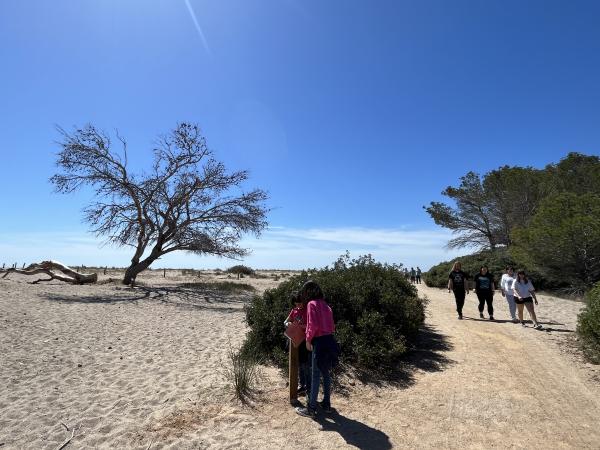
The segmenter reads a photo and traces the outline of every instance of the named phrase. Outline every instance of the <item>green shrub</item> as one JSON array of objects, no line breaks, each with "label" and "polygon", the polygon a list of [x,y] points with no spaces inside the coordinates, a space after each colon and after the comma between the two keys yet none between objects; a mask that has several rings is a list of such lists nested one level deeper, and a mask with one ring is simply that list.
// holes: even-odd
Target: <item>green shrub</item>
[{"label": "green shrub", "polygon": [[385,372],[392,368],[399,357],[407,351],[407,343],[418,331],[424,320],[425,303],[418,297],[416,288],[408,282],[397,267],[375,262],[369,255],[352,260],[347,255],[338,260],[331,268],[315,269],[291,276],[274,289],[268,290],[261,296],[256,296],[247,310],[246,318],[250,329],[243,347],[244,352],[274,363],[284,369],[287,363],[286,340],[283,334],[283,322],[292,307],[289,302],[290,294],[299,289],[309,278],[320,285],[333,312],[336,325],[336,336],[341,348],[341,361],[359,369],[374,372]]},{"label": "green shrub", "polygon": [[226,272],[241,275],[252,275],[256,272],[253,269],[247,266],[243,265],[236,265],[227,269]]},{"label": "green shrub", "polygon": [[458,257],[450,261],[446,261],[438,264],[430,268],[423,276],[425,284],[430,287],[446,288],[448,284],[448,277],[455,260],[461,261],[462,270],[471,276],[471,284],[473,278],[480,270],[481,266],[487,265],[490,272],[494,277],[497,286],[499,286],[500,279],[507,266],[512,266],[515,270],[524,269],[532,279],[535,285],[536,289],[561,287],[559,280],[550,280],[545,277],[537,270],[526,267],[521,263],[505,248],[500,248],[493,251],[486,250],[474,254]]},{"label": "green shrub", "polygon": [[586,306],[579,316],[577,330],[582,340],[582,344],[585,354],[595,363],[600,364],[600,283],[597,283],[594,288],[589,291],[586,296]]}]

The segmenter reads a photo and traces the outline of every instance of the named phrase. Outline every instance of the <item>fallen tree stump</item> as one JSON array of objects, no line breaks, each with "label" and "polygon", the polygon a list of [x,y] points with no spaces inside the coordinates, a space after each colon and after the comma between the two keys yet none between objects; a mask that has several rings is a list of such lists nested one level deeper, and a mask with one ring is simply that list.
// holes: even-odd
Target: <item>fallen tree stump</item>
[{"label": "fallen tree stump", "polygon": [[5,269],[0,269],[0,273],[4,272],[2,278],[6,278],[11,273],[16,273],[24,275],[28,275],[45,274],[50,276],[50,278],[39,279],[31,283],[36,284],[43,281],[48,281],[57,280],[72,284],[81,284],[96,283],[98,278],[97,273],[85,274],[78,272],[59,262],[55,261],[42,261],[42,262],[32,264],[23,269],[17,269],[16,267]]}]

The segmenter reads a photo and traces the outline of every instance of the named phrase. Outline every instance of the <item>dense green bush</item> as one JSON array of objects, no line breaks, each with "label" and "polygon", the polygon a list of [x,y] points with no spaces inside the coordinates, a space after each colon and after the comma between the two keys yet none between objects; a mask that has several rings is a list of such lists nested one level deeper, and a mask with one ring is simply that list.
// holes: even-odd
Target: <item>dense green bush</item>
[{"label": "dense green bush", "polygon": [[527,227],[513,229],[514,250],[521,253],[520,257],[531,266],[536,267],[550,279],[560,280],[574,292],[582,293],[591,288],[600,278],[600,212],[600,195],[587,193],[580,194],[572,193],[561,193],[544,199]]},{"label": "dense green bush", "polygon": [[451,261],[446,261],[438,264],[429,269],[423,278],[426,285],[431,287],[446,288],[448,284],[448,277],[453,265],[456,260],[460,261],[462,265],[462,270],[468,274],[472,279],[480,270],[481,266],[487,265],[489,270],[494,276],[497,284],[504,272],[505,267],[511,265],[516,269],[520,266],[512,258],[506,249],[498,249],[493,252],[489,251],[484,251],[470,255],[459,257]]},{"label": "dense green bush", "polygon": [[415,335],[424,321],[424,303],[418,296],[415,287],[408,282],[397,266],[392,266],[375,262],[369,255],[352,260],[347,255],[342,257],[330,268],[306,271],[291,277],[274,289],[268,290],[261,296],[257,296],[247,310],[247,321],[250,329],[243,348],[245,352],[273,362],[283,368],[287,365],[286,340],[283,334],[283,323],[292,306],[289,300],[291,293],[298,290],[309,279],[316,281],[321,287],[329,304],[332,308],[336,325],[336,337],[341,347],[341,360],[359,369],[381,373],[391,368],[401,355],[407,351],[408,340]]},{"label": "dense green bush", "polygon": [[500,279],[504,271],[507,266],[513,266],[515,270],[524,269],[532,279],[535,285],[536,289],[549,288],[554,288],[562,286],[560,280],[552,280],[542,275],[539,271],[527,267],[518,261],[508,249],[504,248],[500,248],[493,251],[487,250],[472,254],[459,257],[451,261],[446,261],[438,264],[429,269],[423,277],[426,285],[430,287],[446,288],[448,283],[448,276],[455,261],[460,261],[462,265],[462,270],[471,276],[471,283],[473,278],[480,270],[481,266],[487,265],[489,270],[494,276],[497,286],[499,286]]},{"label": "dense green bush", "polygon": [[226,269],[227,274],[228,273],[238,274],[245,275],[252,275],[256,272],[253,269],[247,266],[243,265],[236,265]]},{"label": "dense green bush", "polygon": [[593,361],[600,364],[600,283],[597,283],[595,287],[586,294],[586,307],[580,314],[578,318],[578,323],[577,330],[582,339],[583,349],[587,356]]}]

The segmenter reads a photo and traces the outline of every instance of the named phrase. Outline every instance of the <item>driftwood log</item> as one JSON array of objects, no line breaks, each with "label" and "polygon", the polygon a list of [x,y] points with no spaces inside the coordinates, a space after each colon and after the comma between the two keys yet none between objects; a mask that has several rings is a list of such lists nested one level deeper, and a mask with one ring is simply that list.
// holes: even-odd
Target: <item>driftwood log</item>
[{"label": "driftwood log", "polygon": [[55,261],[42,261],[42,262],[32,264],[23,269],[12,268],[4,269],[0,269],[0,273],[4,272],[2,278],[6,278],[11,273],[16,273],[24,275],[46,274],[51,278],[42,278],[31,283],[34,284],[45,281],[57,280],[73,284],[85,284],[97,282],[98,277],[97,273],[85,274],[78,272],[59,262]]}]

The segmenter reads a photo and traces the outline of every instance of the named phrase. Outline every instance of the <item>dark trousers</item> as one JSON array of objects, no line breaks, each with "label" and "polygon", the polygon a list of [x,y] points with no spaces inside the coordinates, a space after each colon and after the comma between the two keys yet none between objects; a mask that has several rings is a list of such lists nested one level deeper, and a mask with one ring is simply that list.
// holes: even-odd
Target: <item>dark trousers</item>
[{"label": "dark trousers", "polygon": [[458,314],[462,315],[462,310],[464,305],[465,299],[465,292],[464,288],[459,290],[453,290],[454,296],[455,296],[456,306],[456,310]]},{"label": "dark trousers", "polygon": [[487,302],[487,308],[489,316],[493,316],[493,296],[491,291],[477,291],[477,295],[479,302],[478,308],[480,313],[483,313],[484,309],[484,306]]}]

